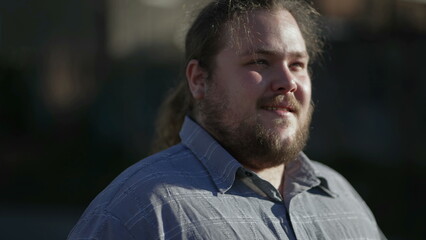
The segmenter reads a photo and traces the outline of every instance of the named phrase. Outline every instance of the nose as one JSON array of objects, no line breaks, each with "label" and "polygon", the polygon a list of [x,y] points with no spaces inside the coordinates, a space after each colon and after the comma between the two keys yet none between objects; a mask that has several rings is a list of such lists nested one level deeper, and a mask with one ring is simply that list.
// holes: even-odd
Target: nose
[{"label": "nose", "polygon": [[271,87],[272,91],[277,92],[284,93],[291,93],[296,91],[297,89],[296,77],[294,75],[286,64],[280,64],[277,68],[274,75],[271,83]]}]

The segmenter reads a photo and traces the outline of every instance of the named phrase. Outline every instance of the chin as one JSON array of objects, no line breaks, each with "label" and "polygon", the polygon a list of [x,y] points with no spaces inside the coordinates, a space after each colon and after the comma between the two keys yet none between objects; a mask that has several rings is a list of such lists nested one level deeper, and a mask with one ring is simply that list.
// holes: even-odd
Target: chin
[{"label": "chin", "polygon": [[280,140],[280,144],[283,145],[291,145],[295,140],[295,136],[282,136]]},{"label": "chin", "polygon": [[290,140],[295,138],[297,134],[297,128],[293,126],[287,126],[285,127],[281,127],[276,130],[278,131],[280,136],[283,141],[286,140]]}]

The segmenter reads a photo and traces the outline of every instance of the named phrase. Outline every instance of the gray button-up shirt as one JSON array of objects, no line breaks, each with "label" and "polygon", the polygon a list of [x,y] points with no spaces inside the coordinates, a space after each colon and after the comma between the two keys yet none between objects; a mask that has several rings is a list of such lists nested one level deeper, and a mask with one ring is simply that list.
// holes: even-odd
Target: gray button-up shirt
[{"label": "gray button-up shirt", "polygon": [[349,183],[340,175],[325,165],[309,160],[302,152],[295,161],[287,164],[285,172],[284,193],[280,194],[272,185],[260,178],[254,173],[246,169],[201,127],[190,119],[186,118],[181,131],[182,143],[145,159],[128,168],[94,199],[70,234],[68,239],[245,239],[377,239],[381,239],[380,231],[370,210]]}]

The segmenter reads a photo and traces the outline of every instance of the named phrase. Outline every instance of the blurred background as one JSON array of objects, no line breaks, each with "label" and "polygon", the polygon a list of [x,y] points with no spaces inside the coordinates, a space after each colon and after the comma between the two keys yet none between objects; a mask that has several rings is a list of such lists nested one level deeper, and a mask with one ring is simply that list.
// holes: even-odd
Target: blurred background
[{"label": "blurred background", "polygon": [[[91,200],[124,169],[148,155],[157,108],[170,87],[179,80],[182,66],[182,37],[192,9],[198,9],[199,0],[16,0],[10,1],[0,0],[0,239],[64,239]],[[321,13],[327,44],[325,55],[321,63],[313,66],[313,95],[316,105],[310,142],[306,150],[308,156],[331,166],[348,178],[373,211],[380,226],[389,239],[426,239],[425,216],[426,124],[426,0],[312,0]]]}]

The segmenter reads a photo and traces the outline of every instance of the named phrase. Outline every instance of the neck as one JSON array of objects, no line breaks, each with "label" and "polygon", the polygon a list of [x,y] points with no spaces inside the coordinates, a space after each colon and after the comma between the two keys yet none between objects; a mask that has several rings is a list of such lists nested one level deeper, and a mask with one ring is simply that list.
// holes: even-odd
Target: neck
[{"label": "neck", "polygon": [[272,184],[275,188],[279,190],[282,188],[281,184],[283,183],[283,179],[285,167],[284,163],[275,167],[268,168],[259,170],[255,170],[251,169],[250,170],[254,171],[259,177]]}]

